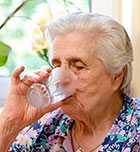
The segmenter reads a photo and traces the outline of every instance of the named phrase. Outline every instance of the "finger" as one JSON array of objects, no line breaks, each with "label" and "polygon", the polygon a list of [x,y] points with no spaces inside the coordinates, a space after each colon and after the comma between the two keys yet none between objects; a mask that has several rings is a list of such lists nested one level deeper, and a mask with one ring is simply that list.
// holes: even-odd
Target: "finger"
[{"label": "finger", "polygon": [[40,77],[38,77],[39,79],[37,80],[42,80],[49,77],[50,73],[40,70],[38,71],[37,71],[34,73]]},{"label": "finger", "polygon": [[48,74],[48,72],[40,70],[36,70],[38,71],[34,71],[34,74],[36,74],[40,76],[43,76]]},{"label": "finger", "polygon": [[24,85],[28,86],[28,87],[32,85],[34,83],[41,83],[42,81],[43,80],[49,76],[50,75],[46,72],[39,70],[33,72],[32,73],[28,73],[22,76],[22,79],[20,79]]},{"label": "finger", "polygon": [[50,73],[52,69],[49,68],[45,66],[44,68],[44,66],[42,67],[38,70],[33,71],[36,73],[37,73],[41,71],[45,73],[48,72],[46,73]]},{"label": "finger", "polygon": [[14,71],[12,75],[12,79],[19,80],[20,78],[20,74],[24,71],[25,67],[23,66],[18,67],[15,71]]},{"label": "finger", "polygon": [[42,70],[47,72],[50,73],[52,69],[47,66],[42,66],[41,69]]},{"label": "finger", "polygon": [[27,76],[25,76],[24,79],[21,80],[23,83],[24,84],[27,86],[31,86],[32,84],[36,82],[36,78]]}]

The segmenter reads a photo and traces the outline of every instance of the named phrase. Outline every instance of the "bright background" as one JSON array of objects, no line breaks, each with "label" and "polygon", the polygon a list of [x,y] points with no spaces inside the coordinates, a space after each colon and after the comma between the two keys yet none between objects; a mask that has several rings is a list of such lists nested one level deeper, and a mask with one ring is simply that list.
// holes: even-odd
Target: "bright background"
[{"label": "bright background", "polygon": [[[34,38],[36,38],[33,34],[33,30],[38,27],[39,19],[42,24],[63,15],[80,10],[85,11],[90,11],[104,14],[110,16],[114,18],[122,24],[124,25],[128,33],[132,40],[134,48],[133,76],[132,87],[133,92],[134,96],[140,96],[140,86],[139,88],[140,80],[139,76],[140,74],[140,65],[139,61],[140,53],[140,42],[139,44],[140,36],[140,21],[138,16],[140,12],[140,0],[29,0],[29,2],[8,22],[4,28],[0,29],[0,39],[8,44],[12,47],[12,51],[10,55],[7,63],[4,67],[0,67],[0,105],[2,105],[6,96],[10,79],[10,75],[14,68],[22,64],[26,66],[28,71],[32,70],[37,69],[43,65],[46,65],[46,62],[39,57],[36,52],[32,48],[32,42]],[[4,20],[23,0],[0,0],[0,25]],[[43,21],[45,17],[48,21]]]},{"label": "bright background", "polygon": [[123,24],[127,31],[132,41],[134,50],[134,54],[133,71],[132,90],[133,95],[136,96],[140,96],[140,21],[139,17],[140,11],[140,0],[94,0],[92,1],[93,5],[92,10],[96,12],[105,14],[111,16],[117,20],[122,24]]},{"label": "bright background", "polygon": [[[45,25],[51,21],[61,16],[77,11],[81,11],[88,12],[91,8],[91,0],[24,0],[28,2],[7,22],[7,24],[1,29],[0,30],[0,40],[6,43],[11,46],[12,50],[8,59],[8,61],[5,66],[1,67],[0,68],[0,106],[2,106],[4,102],[7,92],[11,74],[13,70],[17,67],[21,65],[25,66],[27,71],[31,71],[39,68],[44,65],[47,65],[47,62],[39,57],[37,53],[39,49],[40,50],[48,46],[43,36],[42,31],[44,32],[45,28]],[[3,22],[4,22],[5,18],[23,2],[24,1],[22,0],[0,0],[0,27]]]}]

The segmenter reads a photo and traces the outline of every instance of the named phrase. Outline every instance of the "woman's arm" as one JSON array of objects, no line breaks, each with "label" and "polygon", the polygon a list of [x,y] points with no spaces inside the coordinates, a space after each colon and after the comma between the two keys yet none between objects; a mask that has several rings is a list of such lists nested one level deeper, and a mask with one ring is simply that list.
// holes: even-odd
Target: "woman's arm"
[{"label": "woman's arm", "polygon": [[[46,123],[46,119],[51,115],[45,114],[42,118],[37,121],[29,126],[26,127],[22,130],[18,132],[13,130],[12,128],[13,124],[7,122],[3,123],[5,126],[7,123],[7,126],[3,127],[3,126],[1,122],[0,124],[0,135],[3,135],[1,136],[0,137],[0,152],[7,152],[7,151],[11,152],[22,151],[31,151],[33,147],[33,145],[32,145],[41,132],[43,127]],[[0,117],[1,119],[1,115]]]},{"label": "woman's arm", "polygon": [[7,119],[2,115],[0,115],[0,151],[3,152],[7,152],[9,148],[10,147],[12,142],[14,141],[16,136],[17,136],[18,132],[18,131],[15,130],[12,126],[13,126],[13,122]]},{"label": "woman's arm", "polygon": [[0,152],[7,152],[12,142],[13,142],[20,131],[27,126],[28,126],[39,119],[46,113],[50,112],[58,108],[63,104],[59,102],[59,103],[54,104],[50,105],[48,105],[48,107],[40,109],[34,107],[30,105],[27,101],[26,95],[29,87],[35,82],[39,82],[48,77],[48,74],[43,75],[41,72],[41,75],[40,73],[38,78],[34,79],[30,77],[26,77],[25,79],[21,80],[20,79],[20,74],[24,71],[24,67],[20,67],[14,71],[11,80],[11,86],[10,86],[8,95],[4,106],[2,111],[0,115]]}]

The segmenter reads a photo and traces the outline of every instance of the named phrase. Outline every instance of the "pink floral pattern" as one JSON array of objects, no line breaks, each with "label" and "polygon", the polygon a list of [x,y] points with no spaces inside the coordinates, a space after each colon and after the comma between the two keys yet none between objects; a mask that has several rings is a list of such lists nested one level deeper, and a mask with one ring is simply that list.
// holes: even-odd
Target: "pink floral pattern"
[{"label": "pink floral pattern", "polygon": [[[60,109],[57,110],[47,115],[46,115],[39,120],[37,122],[26,128],[21,132],[19,134],[9,150],[9,152],[72,152],[71,141],[69,133],[70,128],[71,128],[74,123],[74,120],[73,120],[68,116]],[[127,96],[124,96],[123,107],[113,124],[109,132],[105,138],[104,141],[100,147],[98,151],[101,152],[140,152],[140,99],[136,98],[131,98]]]}]

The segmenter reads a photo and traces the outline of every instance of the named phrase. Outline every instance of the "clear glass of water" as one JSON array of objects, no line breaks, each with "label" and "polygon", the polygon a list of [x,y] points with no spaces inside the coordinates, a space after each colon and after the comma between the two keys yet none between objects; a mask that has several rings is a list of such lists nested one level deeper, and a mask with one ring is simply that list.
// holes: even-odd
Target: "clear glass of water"
[{"label": "clear glass of water", "polygon": [[71,96],[74,92],[73,88],[72,90],[65,89],[65,87],[61,85],[60,80],[60,75],[61,71],[59,67],[52,69],[51,75],[45,80],[41,83],[36,83],[32,84],[27,93],[27,99],[30,104],[35,107],[40,108],[48,106],[49,104],[58,102],[63,100]]}]

